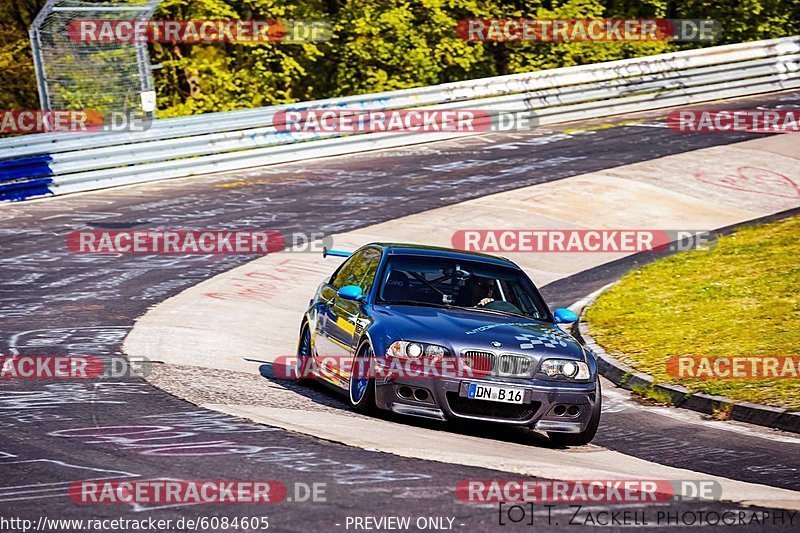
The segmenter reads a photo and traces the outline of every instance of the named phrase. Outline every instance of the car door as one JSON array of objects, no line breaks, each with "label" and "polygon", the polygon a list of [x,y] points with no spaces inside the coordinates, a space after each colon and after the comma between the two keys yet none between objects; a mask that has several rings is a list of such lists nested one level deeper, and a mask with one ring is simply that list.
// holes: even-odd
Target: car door
[{"label": "car door", "polygon": [[[359,339],[363,320],[363,311],[361,302],[347,300],[334,295],[332,302],[328,307],[324,332],[330,352],[330,362],[336,365],[336,370],[332,369],[343,387],[344,383],[339,380],[348,380],[353,352]],[[353,262],[341,276],[337,275],[331,282],[335,291],[347,285],[353,285],[361,287],[363,295],[368,295],[374,282],[382,251],[376,248],[367,248],[359,253]]]},{"label": "car door", "polygon": [[331,335],[332,330],[336,327],[337,317],[335,310],[338,289],[345,285],[345,281],[350,278],[350,273],[354,267],[364,254],[362,250],[349,258],[334,272],[328,283],[323,284],[320,289],[317,312],[317,317],[315,337],[315,354],[317,358],[317,367],[319,371],[319,376],[338,385],[339,381],[335,372],[339,365],[333,364],[334,357],[338,351]]}]

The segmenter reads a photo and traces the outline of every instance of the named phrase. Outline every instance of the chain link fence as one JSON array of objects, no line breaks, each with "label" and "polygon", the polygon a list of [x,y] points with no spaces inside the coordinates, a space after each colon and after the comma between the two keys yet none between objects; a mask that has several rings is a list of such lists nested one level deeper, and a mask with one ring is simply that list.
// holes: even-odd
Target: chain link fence
[{"label": "chain link fence", "polygon": [[69,27],[81,19],[98,20],[149,20],[161,0],[109,0],[102,2],[92,2],[73,0],[48,0],[34,21],[29,31],[37,77],[40,102],[42,110],[64,110],[87,109],[96,110],[106,117],[110,112],[139,113],[152,119],[155,114],[155,95],[147,42],[90,42],[78,40]]}]

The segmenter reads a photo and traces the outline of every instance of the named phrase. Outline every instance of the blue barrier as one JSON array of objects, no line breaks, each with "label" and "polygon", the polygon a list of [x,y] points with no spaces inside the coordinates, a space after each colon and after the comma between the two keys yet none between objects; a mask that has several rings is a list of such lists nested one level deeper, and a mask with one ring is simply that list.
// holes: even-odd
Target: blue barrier
[{"label": "blue barrier", "polygon": [[54,194],[50,187],[53,182],[54,173],[51,168],[52,158],[49,154],[34,157],[0,160],[0,202],[7,201],[18,201]]},{"label": "blue barrier", "polygon": [[34,178],[52,177],[54,174],[50,166],[53,158],[49,155],[43,155],[34,157],[15,159],[0,160],[0,183],[15,180],[22,178]]},{"label": "blue barrier", "polygon": [[33,179],[9,183],[0,184],[0,202],[7,201],[20,201],[35,197],[40,197],[54,194],[50,187],[53,182],[53,177]]}]

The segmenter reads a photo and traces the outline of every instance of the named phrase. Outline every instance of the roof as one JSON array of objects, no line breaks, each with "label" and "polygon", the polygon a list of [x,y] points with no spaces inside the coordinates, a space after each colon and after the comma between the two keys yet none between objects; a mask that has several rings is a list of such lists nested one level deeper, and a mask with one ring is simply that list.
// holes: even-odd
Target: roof
[{"label": "roof", "polygon": [[510,267],[520,268],[509,259],[478,252],[463,251],[450,248],[406,243],[372,243],[369,245],[383,247],[389,255],[409,255],[439,257],[477,261]]}]

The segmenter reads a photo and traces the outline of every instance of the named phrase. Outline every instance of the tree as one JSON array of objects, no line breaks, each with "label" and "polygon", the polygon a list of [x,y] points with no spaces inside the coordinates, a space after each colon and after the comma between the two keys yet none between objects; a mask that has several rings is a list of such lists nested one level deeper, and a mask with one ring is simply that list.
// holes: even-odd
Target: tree
[{"label": "tree", "polygon": [[473,0],[403,0],[392,2],[377,0],[350,0],[336,13],[335,38],[327,48],[329,60],[333,65],[331,81],[325,88],[325,92],[332,96],[348,95],[399,89],[486,76],[494,74],[491,58],[483,44],[463,41],[455,36],[455,28],[459,19],[491,16],[492,2]]},{"label": "tree", "polygon": [[[156,74],[159,110],[161,117],[264,106],[297,101],[311,98],[318,80],[314,67],[322,52],[318,43],[289,44],[278,42],[271,43],[153,44],[152,62],[159,64]],[[312,20],[324,18],[322,2],[308,1],[299,6],[285,0],[205,0],[189,2],[185,0],[166,0],[159,7],[155,18],[173,20],[198,19],[237,19],[264,20],[277,19]]]},{"label": "tree", "polygon": [[27,29],[44,4],[46,0],[0,0],[0,109],[35,109],[39,107],[35,74],[29,42]]}]

